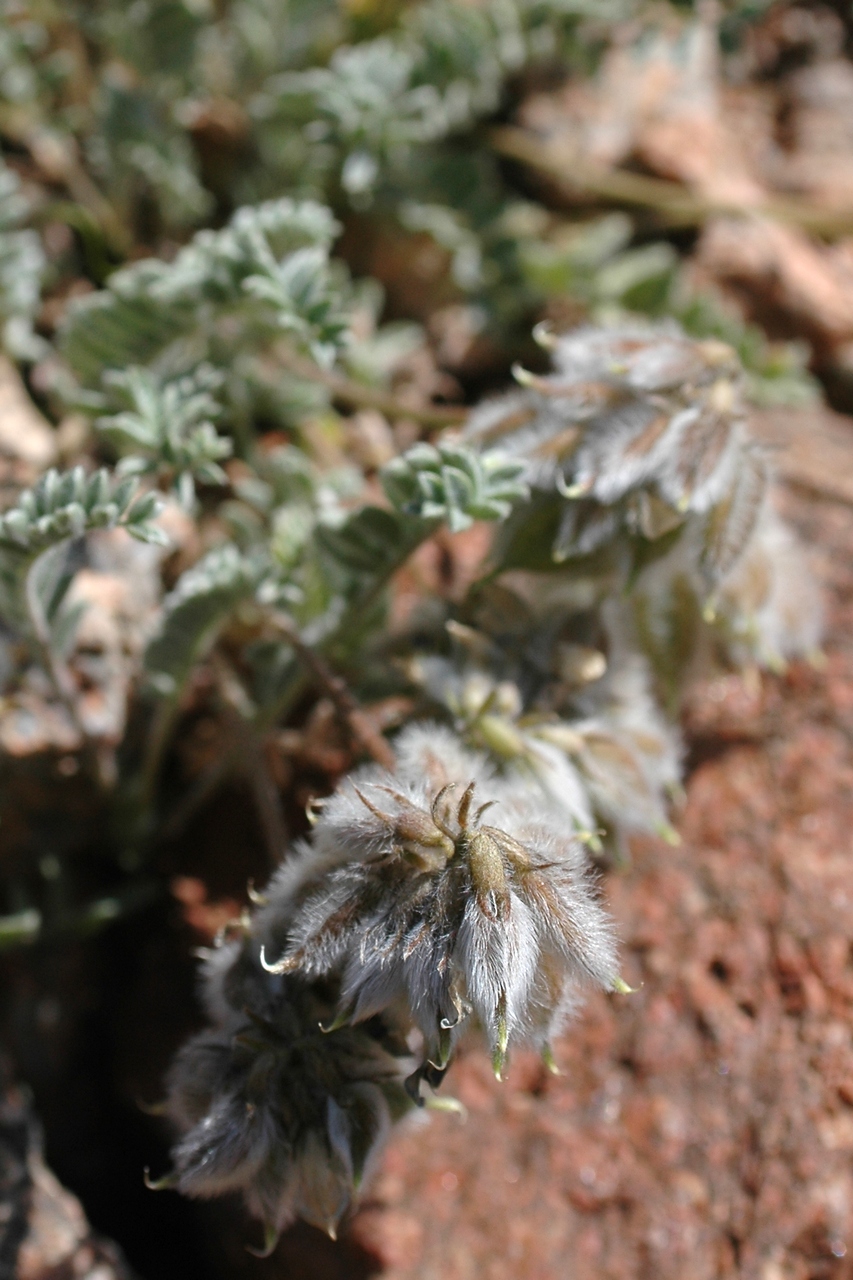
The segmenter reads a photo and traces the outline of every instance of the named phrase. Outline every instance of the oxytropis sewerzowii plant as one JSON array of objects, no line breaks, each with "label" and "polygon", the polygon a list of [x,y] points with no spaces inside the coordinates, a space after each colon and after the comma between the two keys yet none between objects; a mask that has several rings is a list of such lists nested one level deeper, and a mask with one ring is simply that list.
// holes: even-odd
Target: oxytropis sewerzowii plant
[{"label": "oxytropis sewerzowii plant", "polygon": [[[364,636],[363,669],[382,667],[410,697],[408,722],[378,753],[382,762],[359,766],[313,806],[310,834],[294,844],[257,904],[204,958],[201,986],[211,1026],[184,1046],[169,1076],[167,1110],[183,1131],[167,1183],[197,1197],[238,1189],[266,1227],[268,1247],[297,1215],[333,1233],[353,1205],[395,1122],[416,1107],[452,1109],[439,1090],[460,1038],[470,1031],[485,1039],[499,1080],[512,1045],[534,1045],[552,1065],[556,1041],[590,986],[624,994],[613,924],[601,899],[596,867],[625,858],[629,834],[644,831],[677,841],[669,813],[679,791],[680,749],[676,713],[688,680],[714,663],[756,662],[774,666],[819,644],[821,607],[802,552],[773,509],[766,458],[749,434],[737,359],[720,341],[692,341],[666,325],[539,334],[553,353],[556,372],[539,377],[518,369],[519,390],[476,408],[461,434],[418,446],[386,465],[381,477],[390,506],[362,508],[321,536],[367,578],[336,619]],[[375,581],[366,570],[371,554],[385,575],[444,521],[459,531],[484,518],[495,523],[472,584],[454,601],[433,600],[394,635],[365,631],[363,613],[376,607]],[[320,629],[319,648],[335,652]]]}]

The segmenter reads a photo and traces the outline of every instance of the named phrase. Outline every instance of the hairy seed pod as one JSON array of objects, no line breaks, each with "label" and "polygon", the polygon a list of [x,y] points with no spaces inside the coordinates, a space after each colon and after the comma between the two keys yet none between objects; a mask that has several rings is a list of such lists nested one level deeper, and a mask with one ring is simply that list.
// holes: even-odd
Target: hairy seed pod
[{"label": "hairy seed pod", "polygon": [[375,1019],[368,1025],[334,1027],[335,985],[269,975],[259,963],[257,943],[247,938],[230,956],[231,968],[241,971],[239,980],[227,989],[244,1007],[230,1007],[221,1024],[193,1038],[180,1051],[169,1073],[167,1110],[183,1134],[173,1150],[174,1171],[168,1182],[193,1197],[206,1198],[230,1191],[242,1191],[249,1210],[264,1222],[270,1242],[299,1215],[333,1235],[341,1218],[351,1207],[394,1122],[412,1105],[403,1085],[410,1066],[405,1045],[383,1020]]},{"label": "hairy seed pod", "polygon": [[[286,943],[278,958],[265,951],[264,963],[271,974],[299,973],[310,979],[341,972],[341,1009],[356,1023],[389,1009],[407,1006],[425,1039],[425,1061],[443,1069],[466,1012],[473,1011],[487,1032],[498,1072],[511,1039],[537,1038],[547,994],[536,975],[546,960],[559,971],[549,997],[559,1004],[568,985],[590,980],[613,990],[618,981],[612,929],[595,896],[582,843],[567,832],[560,814],[530,799],[529,788],[490,777],[486,760],[455,745],[443,753],[450,734],[436,727],[423,725],[404,731],[399,740],[397,774],[384,776],[370,767],[342,785],[362,797],[370,786],[388,796],[388,809],[360,801],[371,819],[368,830],[361,815],[356,835],[340,832],[340,805],[329,805],[330,824],[344,842],[339,862],[291,912]],[[419,832],[437,828],[448,842],[439,861],[413,863],[399,837],[401,820],[409,827],[413,808],[420,812]],[[312,837],[327,851],[330,835],[323,813]],[[485,810],[500,813],[500,825],[481,822]]]}]

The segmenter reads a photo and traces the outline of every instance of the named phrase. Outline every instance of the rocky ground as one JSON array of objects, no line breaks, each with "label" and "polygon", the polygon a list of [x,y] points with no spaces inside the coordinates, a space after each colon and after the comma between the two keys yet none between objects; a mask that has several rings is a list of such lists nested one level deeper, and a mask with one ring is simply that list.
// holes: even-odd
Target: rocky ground
[{"label": "rocky ground", "polygon": [[853,803],[853,519],[843,468],[853,442],[848,421],[828,416],[812,422],[786,411],[763,420],[763,431],[780,442],[794,437],[809,466],[789,450],[779,454],[779,468],[788,481],[779,499],[815,552],[815,568],[827,587],[826,667],[819,671],[802,663],[781,677],[725,676],[699,689],[689,708],[690,769],[678,850],[650,842],[636,845],[631,869],[607,877],[604,887],[624,940],[624,974],[638,990],[633,996],[595,997],[557,1052],[562,1074],[552,1078],[534,1058],[517,1057],[505,1085],[493,1082],[485,1055],[472,1050],[452,1069],[446,1085],[468,1108],[467,1123],[443,1115],[397,1139],[353,1231],[386,1280],[563,1280],[675,1279],[836,1280],[853,1275],[853,896],[850,868]]},{"label": "rocky ground", "polygon": [[[137,1104],[155,1096],[163,1069],[190,1016],[193,931],[210,924],[188,881],[178,882],[168,937],[152,952],[144,924],[123,953],[84,957],[54,1002],[80,1010],[106,966],[122,966],[122,1004],[82,1024],[88,1058],[63,1047],[62,1023],[43,1041],[72,1064],[35,1092],[47,1133],[47,1158],[82,1197],[97,1230],[117,1237],[144,1280],[213,1280],[241,1275],[266,1280],[469,1280],[641,1280],[729,1280],[840,1280],[853,1274],[853,888],[850,873],[853,790],[853,488],[849,470],[853,423],[828,412],[784,410],[759,415],[759,431],[773,446],[781,479],[779,502],[809,544],[828,599],[825,663],[796,665],[782,676],[721,676],[697,689],[687,709],[688,775],[679,849],[648,841],[634,845],[632,866],[606,876],[603,887],[623,939],[624,975],[637,989],[633,996],[594,996],[556,1052],[562,1074],[552,1077],[534,1057],[516,1054],[506,1084],[494,1082],[486,1055],[473,1044],[453,1066],[444,1088],[464,1103],[468,1116],[415,1117],[397,1136],[358,1216],[337,1245],[306,1226],[287,1234],[273,1258],[260,1262],[245,1251],[255,1232],[226,1201],[201,1207],[142,1188],[141,1165],[165,1160],[166,1133]],[[22,1241],[13,1280],[125,1280],[124,1262],[90,1233],[79,1207],[53,1180],[21,1127],[21,1096],[11,1092],[4,1103],[4,1182]],[[232,865],[242,865],[236,810],[227,844]],[[155,1044],[138,1029],[157,1025]],[[47,1017],[44,990],[33,1006]]]},{"label": "rocky ground", "polygon": [[[175,1221],[175,1196],[148,1197],[165,1208],[130,1232],[131,1253],[145,1259],[140,1231],[160,1230],[175,1236],[175,1276],[247,1275],[272,1280],[470,1280],[637,1280],[652,1275],[658,1280],[836,1280],[853,1275],[853,891],[849,873],[853,824],[853,542],[852,423],[828,413],[775,411],[757,423],[776,450],[780,504],[811,546],[827,596],[825,666],[796,665],[782,676],[724,676],[696,690],[688,709],[689,772],[678,850],[649,840],[635,845],[633,866],[607,876],[604,887],[624,943],[624,975],[637,990],[632,996],[595,996],[556,1053],[562,1074],[553,1077],[533,1056],[516,1055],[506,1083],[494,1083],[486,1054],[471,1045],[448,1074],[446,1091],[464,1102],[468,1116],[416,1117],[394,1142],[358,1216],[337,1245],[300,1225],[265,1262],[245,1252],[253,1228],[218,1205]],[[17,1262],[20,1280],[124,1277],[123,1263],[89,1235],[81,1214],[32,1155],[27,1194],[31,1219]],[[126,1100],[151,1088],[186,1015],[168,1017],[162,1046],[141,1046],[127,1029],[121,1034]],[[149,977],[132,999],[164,1001],[155,974],[173,973],[174,955],[139,960]],[[172,933],[188,974],[192,937],[184,925]],[[206,1240],[209,1252],[187,1270],[193,1235]],[[110,1225],[109,1198],[96,1205],[99,1229]],[[60,1165],[79,1171],[58,1139]],[[186,979],[171,1004],[187,1005]]]}]

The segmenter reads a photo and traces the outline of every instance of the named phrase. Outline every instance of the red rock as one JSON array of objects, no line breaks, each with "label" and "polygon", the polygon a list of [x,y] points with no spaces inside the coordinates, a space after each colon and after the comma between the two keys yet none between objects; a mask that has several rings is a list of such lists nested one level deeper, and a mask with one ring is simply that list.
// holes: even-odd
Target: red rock
[{"label": "red rock", "polygon": [[[445,1115],[400,1132],[368,1208],[355,1219],[353,1231],[382,1261],[382,1280],[529,1280],[630,1280],[653,1273],[657,1280],[813,1280],[853,1275],[844,1251],[853,1240],[853,1197],[849,1170],[853,1141],[853,893],[850,887],[850,833],[853,828],[853,736],[846,721],[853,699],[849,636],[853,631],[853,504],[815,502],[813,489],[785,491],[786,508],[811,538],[820,540],[831,591],[826,669],[800,668],[746,687],[741,676],[722,681],[722,698],[700,689],[687,721],[716,749],[693,773],[680,826],[684,842],[678,850],[638,840],[630,869],[607,875],[605,888],[624,942],[624,973],[641,988],[633,997],[594,997],[555,1052],[564,1074],[546,1077],[527,1054],[512,1064],[505,1084],[493,1081],[485,1053],[472,1045],[452,1068],[445,1087],[470,1107],[467,1125]],[[814,471],[820,469],[821,424],[810,418]]]}]

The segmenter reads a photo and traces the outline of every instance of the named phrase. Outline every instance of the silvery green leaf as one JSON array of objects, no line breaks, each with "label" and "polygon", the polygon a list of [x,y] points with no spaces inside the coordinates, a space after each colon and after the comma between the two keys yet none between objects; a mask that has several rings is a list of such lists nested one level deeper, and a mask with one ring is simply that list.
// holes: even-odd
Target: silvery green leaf
[{"label": "silvery green leaf", "polygon": [[30,527],[30,521],[27,514],[24,510],[13,510],[0,517],[0,538],[4,537],[21,546],[27,546],[27,534]]},{"label": "silvery green leaf", "polygon": [[126,519],[128,526],[139,524],[149,520],[158,513],[162,505],[162,499],[157,493],[149,492],[144,494],[135,501],[127,513]]},{"label": "silvery green leaf", "polygon": [[73,647],[78,626],[88,606],[85,601],[80,601],[60,609],[52,623],[50,630],[50,642],[53,649],[63,658],[67,658]]},{"label": "silvery green leaf", "polygon": [[337,527],[321,523],[316,530],[315,537],[320,547],[332,555],[334,559],[356,573],[381,575],[389,564],[394,563],[405,537],[404,525],[397,513],[367,505],[353,514]]},{"label": "silvery green leaf", "polygon": [[440,443],[437,447],[420,442],[384,467],[379,475],[387,497],[402,512],[428,519],[445,519],[452,531],[459,531],[469,526],[475,519],[504,518],[513,502],[524,498],[528,490],[520,479],[525,464],[501,455],[480,454],[464,446]]},{"label": "silvery green leaf", "polygon": [[129,524],[126,526],[128,534],[139,542],[164,548],[169,548],[171,544],[168,534],[161,527],[146,522]]},{"label": "silvery green leaf", "polygon": [[[182,575],[174,589],[166,599],[159,631],[148,644],[144,661],[148,672],[168,675],[178,690],[182,687],[195,664],[204,656],[237,605],[253,596],[261,578],[260,567],[240,554],[235,546],[226,544],[209,553]],[[142,525],[143,530],[154,527]]]}]

